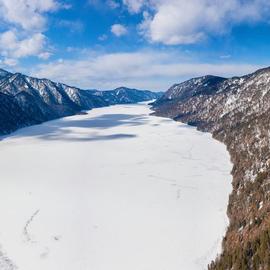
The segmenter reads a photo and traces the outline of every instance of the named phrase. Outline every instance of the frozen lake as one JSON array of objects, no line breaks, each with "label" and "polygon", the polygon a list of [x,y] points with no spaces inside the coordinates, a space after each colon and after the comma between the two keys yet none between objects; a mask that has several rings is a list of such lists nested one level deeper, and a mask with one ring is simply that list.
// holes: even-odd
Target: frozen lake
[{"label": "frozen lake", "polygon": [[230,160],[224,145],[212,139],[210,135],[198,132],[195,129],[168,119],[149,116],[150,110],[146,104],[122,105],[92,110],[88,115],[79,115],[45,123],[41,125],[22,129],[0,142],[0,270],[7,270],[199,270],[206,269],[208,264],[221,249],[221,241],[228,223],[226,212],[228,196],[231,191]]}]

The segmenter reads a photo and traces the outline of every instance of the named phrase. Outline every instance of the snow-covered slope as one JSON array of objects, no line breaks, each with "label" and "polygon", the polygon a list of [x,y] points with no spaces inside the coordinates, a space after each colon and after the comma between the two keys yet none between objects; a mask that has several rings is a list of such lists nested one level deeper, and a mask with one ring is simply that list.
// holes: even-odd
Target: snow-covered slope
[{"label": "snow-covered slope", "polygon": [[[61,117],[75,114],[83,110],[88,110],[93,108],[107,106],[113,104],[134,103],[148,100],[152,100],[160,97],[160,93],[156,93],[148,91],[141,91],[133,89],[124,88],[113,90],[108,92],[83,90],[75,87],[71,87],[64,84],[53,82],[47,79],[40,79],[29,77],[19,73],[12,74],[4,70],[0,70],[0,94],[5,94],[0,96],[0,115],[5,114],[3,121],[0,121],[0,134],[8,133],[18,128],[31,124],[35,124]],[[6,112],[5,106],[11,112],[10,117]],[[5,99],[5,102],[1,102],[1,99]]]},{"label": "snow-covered slope", "polygon": [[214,259],[221,248],[221,241],[227,225],[226,208],[228,198],[231,188],[229,172],[231,168],[229,157],[224,145],[212,139],[209,134],[203,134],[185,125],[167,119],[149,116],[150,111],[147,105],[120,105],[91,110],[88,115],[78,115],[19,130],[0,143],[0,211],[1,215],[0,228],[0,270],[165,270],[205,270],[210,259]]},{"label": "snow-covered slope", "polygon": [[196,85],[185,88],[178,92],[170,99],[164,98],[171,94],[171,90],[154,104],[157,115],[165,116],[197,126],[201,130],[213,132],[214,137],[226,144],[230,153],[234,166],[232,173],[234,178],[233,183],[234,189],[229,202],[228,213],[230,220],[230,225],[224,243],[224,249],[223,256],[209,269],[270,269],[270,259],[268,260],[269,249],[264,241],[270,243],[270,228],[269,224],[270,200],[269,196],[270,188],[269,184],[270,176],[270,123],[269,119],[270,111],[270,68],[266,68],[242,77],[236,77],[224,80],[216,85],[214,91],[208,91],[208,85],[204,85],[200,95],[191,95],[184,99],[181,93],[190,89],[196,89]]}]

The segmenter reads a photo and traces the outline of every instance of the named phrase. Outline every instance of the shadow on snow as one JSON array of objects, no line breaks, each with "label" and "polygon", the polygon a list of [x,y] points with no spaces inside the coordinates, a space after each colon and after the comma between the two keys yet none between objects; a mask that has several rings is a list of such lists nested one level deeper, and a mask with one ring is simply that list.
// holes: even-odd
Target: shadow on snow
[{"label": "shadow on snow", "polygon": [[[108,130],[115,127],[122,126],[138,126],[148,123],[147,116],[140,115],[122,114],[105,114],[100,116],[89,118],[89,115],[84,118],[76,120],[72,117],[69,117],[51,121],[38,125],[22,129],[9,136],[14,138],[31,137],[36,137],[40,139],[47,140],[79,141],[83,142],[86,141],[103,141],[108,140],[127,139],[136,137],[136,134],[121,134],[115,133],[107,135],[100,135],[96,130]],[[89,129],[90,133],[84,133],[84,130],[80,131],[81,130],[75,130],[76,128],[80,129]],[[91,128],[95,129],[92,133]]]}]

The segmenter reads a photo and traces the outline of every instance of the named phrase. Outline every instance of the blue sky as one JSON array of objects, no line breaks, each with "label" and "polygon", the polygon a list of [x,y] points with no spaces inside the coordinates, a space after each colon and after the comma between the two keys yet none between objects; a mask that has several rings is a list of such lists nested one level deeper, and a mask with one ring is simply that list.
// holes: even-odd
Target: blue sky
[{"label": "blue sky", "polygon": [[191,77],[209,74],[225,76],[241,75],[269,65],[270,55],[270,2],[265,0],[118,0],[0,0],[0,66],[11,71],[19,71],[29,75],[48,78],[87,89],[110,89],[120,86],[157,90],[166,90],[171,84],[180,82]]}]

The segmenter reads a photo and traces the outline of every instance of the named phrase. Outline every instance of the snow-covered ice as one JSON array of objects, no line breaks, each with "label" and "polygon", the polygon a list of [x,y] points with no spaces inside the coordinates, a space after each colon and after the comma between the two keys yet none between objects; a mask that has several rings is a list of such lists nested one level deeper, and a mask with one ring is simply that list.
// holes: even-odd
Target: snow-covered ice
[{"label": "snow-covered ice", "polygon": [[228,197],[231,190],[231,165],[229,156],[224,145],[212,139],[209,134],[201,133],[192,128],[168,119],[151,116],[149,107],[143,103],[136,105],[122,105],[91,110],[88,115],[77,115],[20,130],[0,142],[0,270],[194,270],[206,269],[208,264],[221,249],[221,241],[228,223],[226,212]]}]

